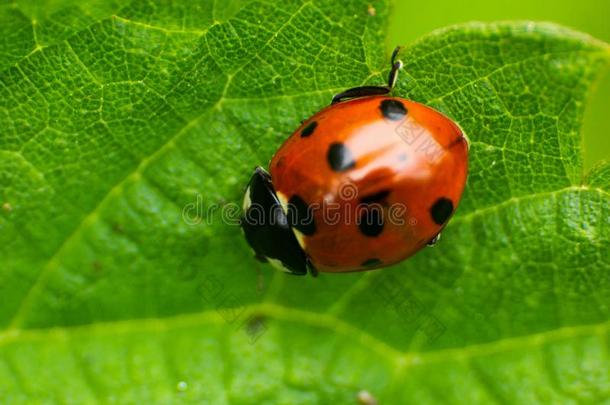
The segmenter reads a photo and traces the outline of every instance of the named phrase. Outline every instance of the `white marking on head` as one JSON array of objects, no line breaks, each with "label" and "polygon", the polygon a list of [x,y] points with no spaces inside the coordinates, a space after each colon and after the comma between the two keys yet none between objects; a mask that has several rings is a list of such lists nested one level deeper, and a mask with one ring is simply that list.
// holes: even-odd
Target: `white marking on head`
[{"label": "white marking on head", "polygon": [[[276,194],[284,212],[287,218],[288,214],[288,200],[285,194],[282,193],[276,190]],[[291,228],[299,244],[302,249],[305,249],[305,235],[292,226]]]},{"label": "white marking on head", "polygon": [[243,210],[244,215],[248,209],[251,205],[252,203],[250,195],[250,187],[248,186],[245,192],[245,193],[242,206]]},{"label": "white marking on head", "polygon": [[284,212],[284,213],[287,217],[288,213],[288,200],[286,196],[286,195],[279,191],[276,191],[276,195]]},{"label": "white marking on head", "polygon": [[294,227],[291,228],[300,246],[304,251],[306,246],[305,239],[305,235]]}]

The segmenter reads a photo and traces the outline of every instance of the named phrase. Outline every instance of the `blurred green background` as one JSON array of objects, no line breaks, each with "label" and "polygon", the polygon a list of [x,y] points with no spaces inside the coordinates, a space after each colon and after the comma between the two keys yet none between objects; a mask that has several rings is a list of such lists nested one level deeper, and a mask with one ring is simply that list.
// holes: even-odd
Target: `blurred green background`
[{"label": "blurred green background", "polygon": [[[388,49],[393,48],[397,44],[406,45],[432,30],[453,24],[474,21],[523,20],[549,21],[559,23],[587,33],[599,39],[610,42],[610,0],[513,0],[509,1],[503,0],[492,1],[488,0],[440,0],[418,1],[395,0],[393,16],[390,22]],[[585,167],[590,168],[601,160],[610,160],[610,73],[606,71],[595,87],[586,112],[583,130]]]}]

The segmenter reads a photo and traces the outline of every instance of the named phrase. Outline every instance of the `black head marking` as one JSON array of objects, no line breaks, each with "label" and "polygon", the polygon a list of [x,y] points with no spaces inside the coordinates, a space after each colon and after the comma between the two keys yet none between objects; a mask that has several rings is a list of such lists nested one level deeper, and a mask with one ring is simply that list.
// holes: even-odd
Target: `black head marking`
[{"label": "black head marking", "polygon": [[301,132],[301,137],[309,137],[315,130],[318,124],[316,121],[311,121]]},{"label": "black head marking", "polygon": [[365,196],[364,197],[360,199],[360,202],[364,204],[383,203],[385,202],[390,193],[390,190],[381,190],[379,192]]},{"label": "black head marking", "polygon": [[289,224],[304,234],[309,236],[314,234],[316,230],[313,214],[313,212],[304,200],[299,195],[293,195],[288,202],[288,218]]},{"label": "black head marking", "polygon": [[451,215],[453,211],[453,204],[451,200],[444,197],[440,197],[434,204],[430,209],[431,216],[435,223],[439,225],[443,225],[448,219]]},{"label": "black head marking", "polygon": [[376,258],[370,258],[361,263],[361,266],[364,267],[376,267],[382,264],[382,262],[380,259]]},{"label": "black head marking", "polygon": [[334,143],[330,145],[327,155],[327,159],[333,171],[341,172],[349,169],[354,168],[356,163],[349,149],[342,143]]},{"label": "black head marking", "polygon": [[382,233],[384,226],[383,212],[381,207],[378,205],[363,209],[359,217],[359,229],[362,234],[369,237],[375,237]]},{"label": "black head marking", "polygon": [[394,121],[398,121],[404,118],[407,114],[407,110],[403,103],[398,100],[392,99],[386,99],[381,102],[380,107],[379,107],[384,117],[390,120]]},{"label": "black head marking", "polygon": [[241,219],[241,225],[248,243],[255,253],[255,257],[259,260],[275,259],[281,263],[283,268],[287,269],[293,274],[303,275],[307,273],[306,256],[299,244],[290,226],[272,185],[270,175],[261,168],[257,168],[251,178],[246,193],[250,203],[245,205],[246,210]]}]

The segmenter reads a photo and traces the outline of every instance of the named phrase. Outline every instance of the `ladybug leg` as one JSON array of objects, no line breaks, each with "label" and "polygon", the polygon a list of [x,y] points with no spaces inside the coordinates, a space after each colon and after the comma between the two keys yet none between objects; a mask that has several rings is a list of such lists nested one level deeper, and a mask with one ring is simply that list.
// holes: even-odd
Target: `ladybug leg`
[{"label": "ladybug leg", "polygon": [[318,276],[318,270],[314,267],[309,258],[306,259],[307,263],[307,267],[311,276],[315,278],[316,277]]},{"label": "ladybug leg", "polygon": [[349,99],[369,96],[390,94],[396,82],[399,70],[403,67],[402,61],[396,59],[401,48],[402,47],[396,47],[392,53],[391,62],[391,68],[388,79],[388,86],[362,86],[349,89],[334,96],[330,105]]},{"label": "ladybug leg", "polygon": [[462,134],[464,139],[465,139],[467,145],[467,149],[470,150],[471,142],[467,135],[466,134]]},{"label": "ladybug leg", "polygon": [[441,232],[434,237],[427,243],[428,246],[432,246],[436,245],[436,244],[439,240],[441,236]]}]

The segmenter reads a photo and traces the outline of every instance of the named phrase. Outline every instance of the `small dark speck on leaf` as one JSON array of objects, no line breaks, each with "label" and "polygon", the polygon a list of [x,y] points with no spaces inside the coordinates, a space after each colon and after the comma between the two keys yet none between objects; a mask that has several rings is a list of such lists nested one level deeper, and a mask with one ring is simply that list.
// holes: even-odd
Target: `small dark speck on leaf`
[{"label": "small dark speck on leaf", "polygon": [[261,315],[254,315],[246,322],[245,327],[246,332],[251,338],[255,340],[263,334],[267,330],[266,324],[267,318]]},{"label": "small dark speck on leaf", "polygon": [[103,267],[102,263],[96,260],[91,263],[92,268],[95,273],[98,273],[102,271]]},{"label": "small dark speck on leaf", "polygon": [[264,323],[266,321],[266,317],[262,315],[256,315],[249,319],[248,322],[247,327],[250,329],[257,329],[261,327]]}]

